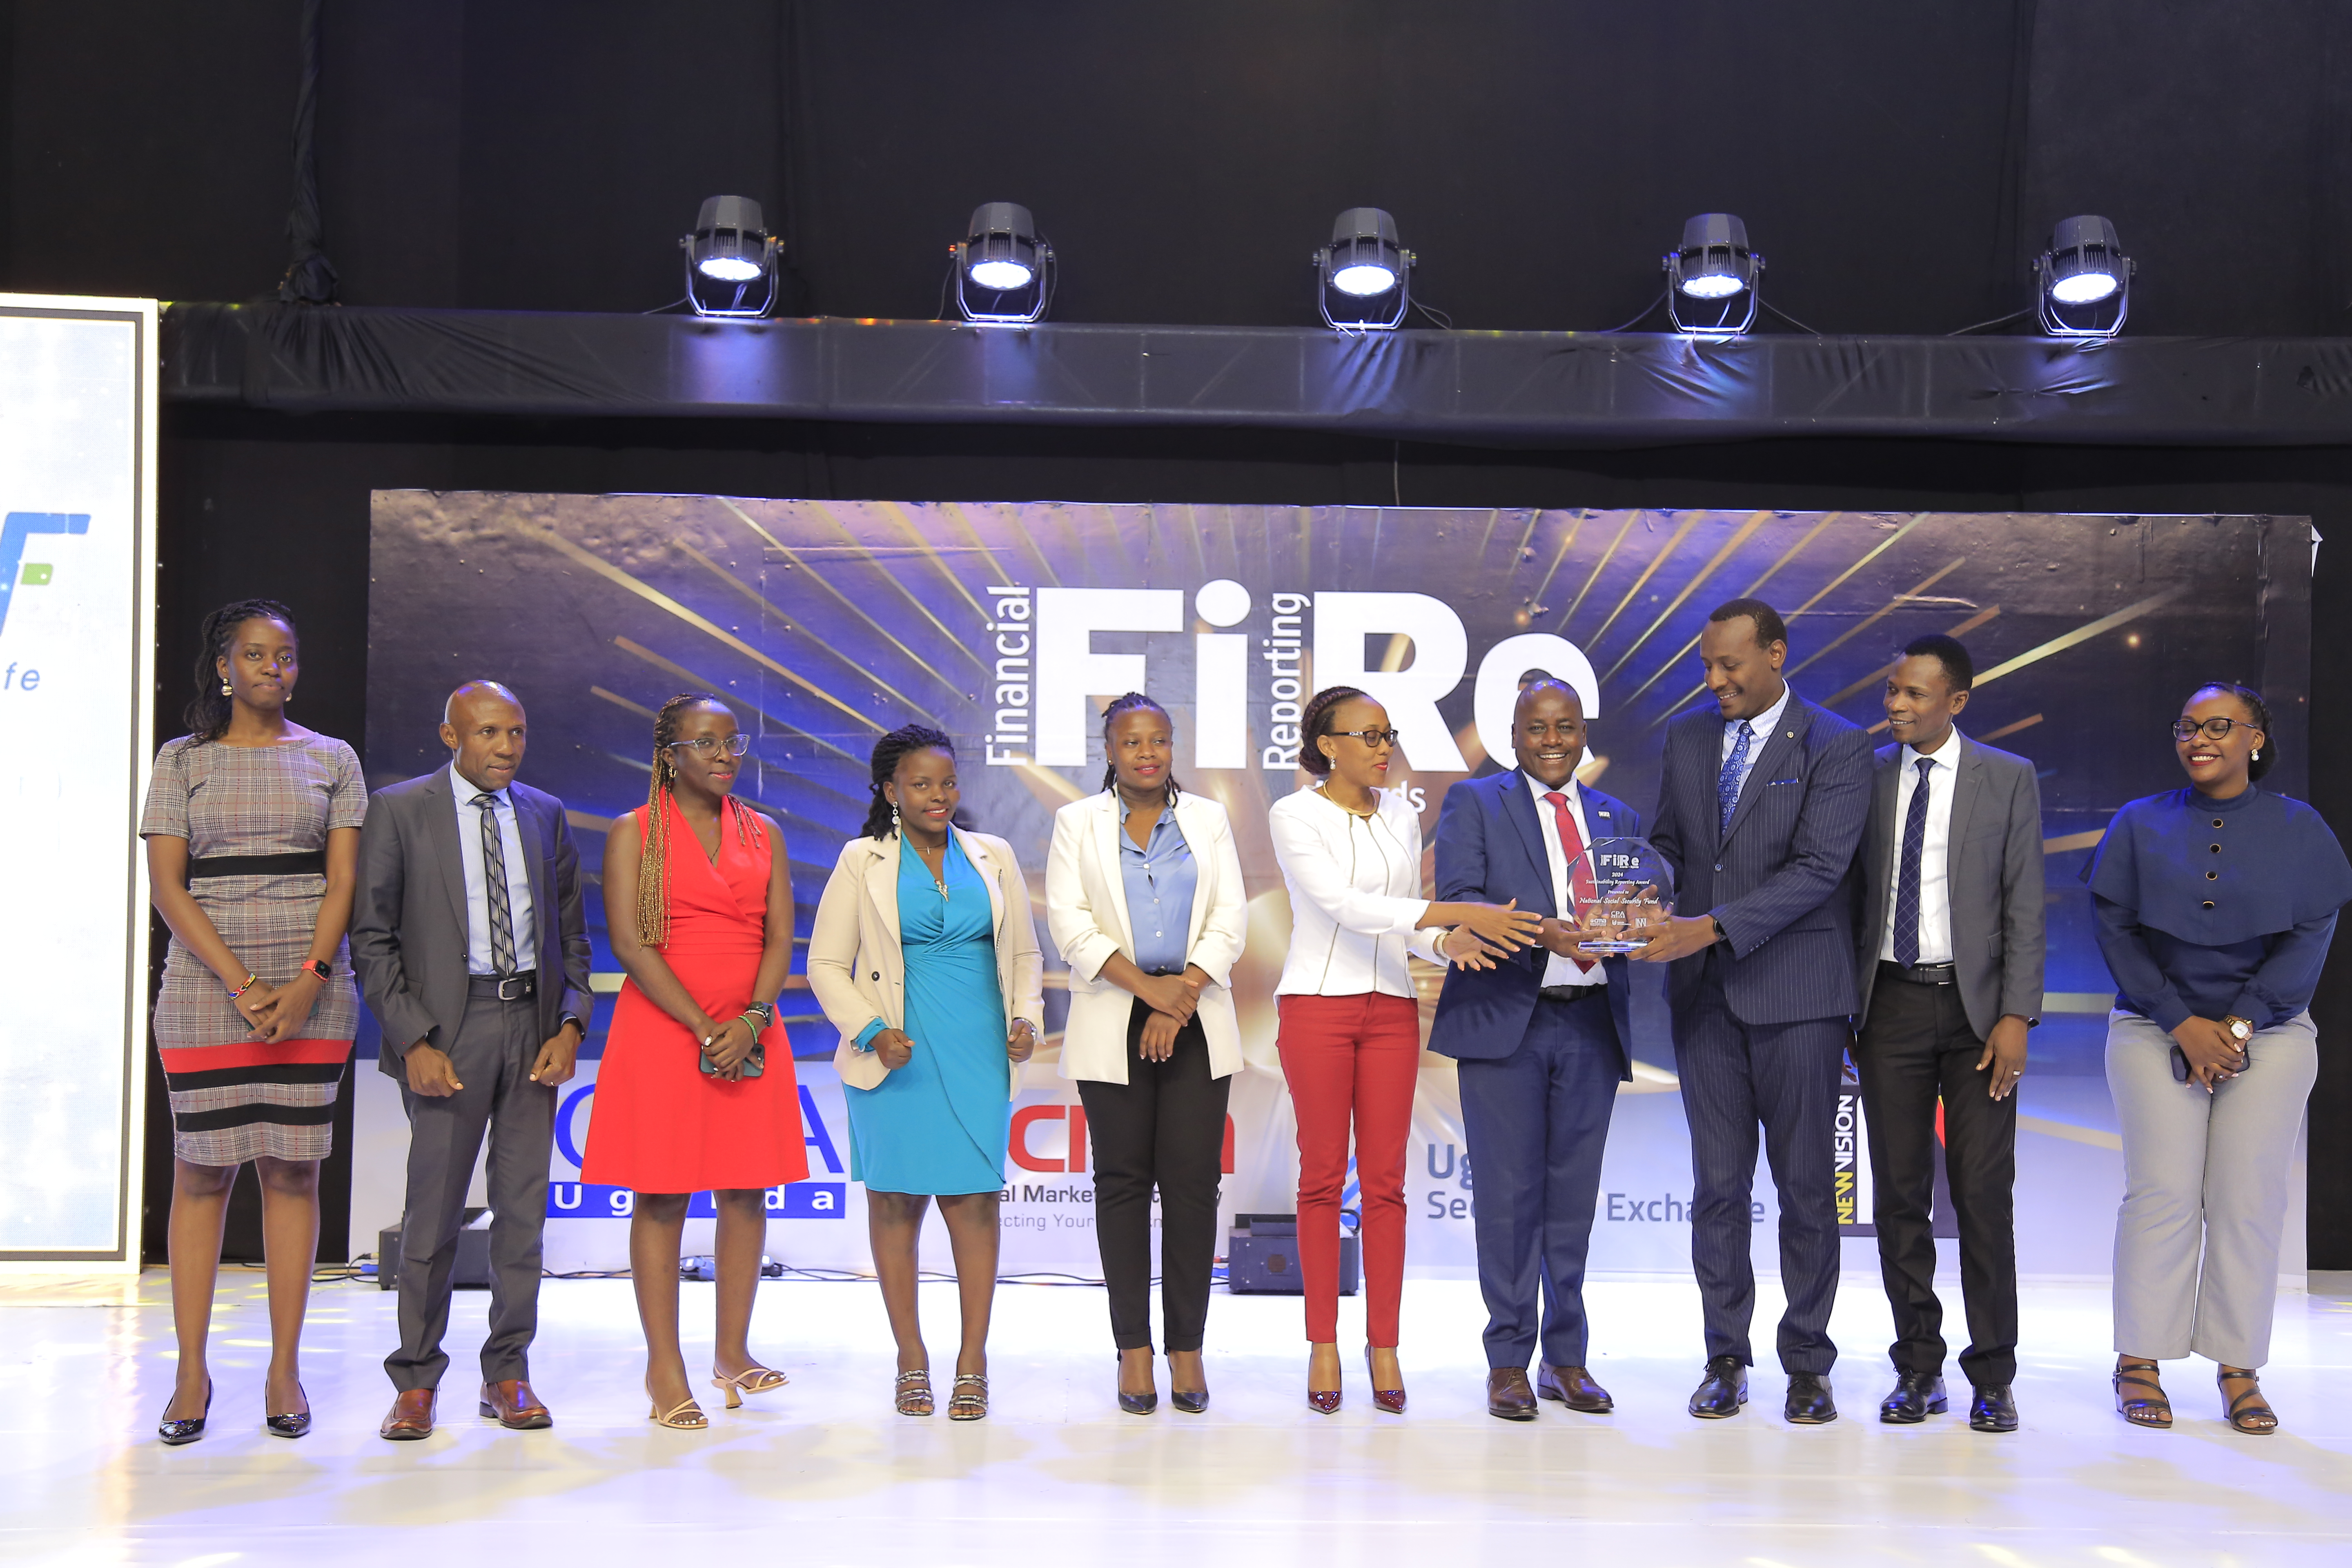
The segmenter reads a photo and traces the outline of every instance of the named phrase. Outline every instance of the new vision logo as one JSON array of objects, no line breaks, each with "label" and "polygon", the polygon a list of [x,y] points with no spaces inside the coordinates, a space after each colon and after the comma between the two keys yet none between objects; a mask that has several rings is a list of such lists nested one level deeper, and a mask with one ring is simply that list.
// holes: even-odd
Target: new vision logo
[{"label": "new vision logo", "polygon": [[42,563],[25,563],[23,558],[28,539],[37,534],[61,534],[80,535],[88,532],[89,515],[16,511],[7,513],[0,527],[0,630],[4,632],[14,593],[20,581],[26,586],[44,586],[51,581],[52,566]]}]

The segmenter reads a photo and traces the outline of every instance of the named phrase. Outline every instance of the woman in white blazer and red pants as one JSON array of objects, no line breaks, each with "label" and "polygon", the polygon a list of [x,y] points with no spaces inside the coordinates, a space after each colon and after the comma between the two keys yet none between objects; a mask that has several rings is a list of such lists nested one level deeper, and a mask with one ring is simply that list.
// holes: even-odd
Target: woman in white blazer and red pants
[{"label": "woman in white blazer and red pants", "polygon": [[1244,1064],[1229,974],[1244,944],[1246,903],[1239,858],[1224,809],[1210,799],[1182,793],[1172,777],[1173,730],[1166,710],[1144,694],[1127,693],[1105,711],[1105,790],[1058,810],[1045,876],[1048,930],[1068,964],[1069,1006],[1061,1057],[1061,1074],[1076,1081],[1093,1145],[1097,1235],[1119,1367],[1118,1405],[1134,1415],[1156,1408],[1150,1302],[1151,1193],[1160,1193],[1163,1331],[1174,1405],[1191,1413],[1206,1408],[1208,1394],[1201,1358],[1213,1257],[1229,1085]]}]

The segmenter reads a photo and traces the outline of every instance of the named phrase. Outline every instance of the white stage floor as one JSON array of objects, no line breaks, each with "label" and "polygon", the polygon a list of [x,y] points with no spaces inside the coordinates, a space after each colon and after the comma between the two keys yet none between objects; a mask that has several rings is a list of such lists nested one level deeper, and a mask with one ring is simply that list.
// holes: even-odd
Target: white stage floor
[{"label": "white stage floor", "polygon": [[[1345,1410],[1328,1418],[1307,1410],[1297,1300],[1217,1297],[1210,1321],[1211,1411],[1185,1417],[1167,1406],[1143,1419],[1117,1412],[1102,1294],[1095,1289],[1005,1287],[998,1295],[992,1418],[967,1425],[889,1411],[890,1349],[872,1286],[789,1281],[763,1285],[753,1344],[793,1383],[730,1415],[712,1394],[708,1433],[667,1433],[645,1420],[639,1342],[625,1281],[548,1281],[533,1381],[558,1419],[552,1431],[510,1434],[474,1416],[471,1382],[485,1295],[461,1291],[441,1431],[421,1444],[380,1441],[393,1298],[365,1285],[319,1288],[304,1361],[317,1426],[298,1443],[263,1432],[259,1381],[268,1349],[257,1272],[226,1274],[215,1323],[216,1401],[205,1439],[168,1449],[152,1436],[172,1375],[166,1281],[153,1271],[135,1281],[0,1280],[0,1557],[19,1565],[523,1563],[535,1565],[728,1562],[807,1564],[1412,1563],[1622,1558],[1649,1568],[1690,1564],[2255,1565],[2352,1563],[2352,1303],[2282,1291],[2269,1391],[2286,1429],[2265,1439],[2226,1431],[2205,1363],[2168,1367],[2179,1423],[2169,1434],[2129,1429],[2109,1405],[2107,1289],[2095,1281],[2028,1286],[2019,1434],[1974,1435],[1956,1413],[1911,1429],[1880,1426],[1888,1319],[1874,1280],[1849,1273],[1834,1328],[1846,1353],[1833,1380],[1844,1418],[1822,1429],[1783,1424],[1778,1368],[1758,1368],[1750,1409],[1731,1422],[1696,1423],[1682,1408],[1700,1369],[1697,1302],[1688,1279],[1606,1279],[1592,1287],[1597,1374],[1619,1400],[1614,1416],[1580,1417],[1549,1404],[1533,1426],[1485,1415],[1476,1289],[1454,1280],[1408,1283],[1402,1354],[1412,1405],[1402,1418],[1376,1414],[1352,1361]],[[953,1299],[933,1285],[923,1301],[937,1366],[952,1364]],[[687,1285],[688,1325],[708,1336],[709,1296]],[[1360,1308],[1343,1306],[1343,1342],[1360,1333]]]}]

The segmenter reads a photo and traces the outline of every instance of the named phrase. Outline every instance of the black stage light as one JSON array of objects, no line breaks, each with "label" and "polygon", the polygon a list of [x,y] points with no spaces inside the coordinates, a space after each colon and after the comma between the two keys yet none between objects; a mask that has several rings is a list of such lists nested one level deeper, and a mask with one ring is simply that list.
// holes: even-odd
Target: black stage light
[{"label": "black stage light", "polygon": [[2137,265],[2122,252],[2114,225],[2100,216],[2081,216],[2063,220],[2054,227],[2048,248],[2035,261],[2040,321],[2046,333],[2059,337],[2104,338],[2116,336],[2127,318],[2129,285]]},{"label": "black stage light", "polygon": [[999,324],[1034,324],[1047,316],[1055,287],[1056,266],[1053,247],[1038,231],[1029,209],[1016,203],[991,202],[974,209],[966,237],[951,247],[958,309],[966,321]]},{"label": "black stage light", "polygon": [[777,260],[782,243],[767,233],[760,203],[741,196],[723,195],[708,198],[701,205],[694,231],[679,240],[686,260],[687,299],[697,316],[755,318],[767,316],[777,300]]},{"label": "black stage light", "polygon": [[1327,325],[1344,331],[1394,330],[1402,323],[1409,307],[1410,274],[1418,258],[1399,245],[1397,226],[1390,214],[1379,208],[1359,207],[1342,212],[1333,224],[1330,240],[1314,254],[1311,263],[1317,270],[1318,308]]},{"label": "black stage light", "polygon": [[[1695,216],[1685,224],[1680,246],[1664,258],[1662,265],[1667,279],[1666,303],[1669,319],[1676,331],[1686,334],[1733,335],[1747,333],[1757,317],[1765,258],[1750,250],[1744,223],[1738,216],[1716,213]],[[1714,321],[1704,319],[1706,305],[1717,309]],[[1685,310],[1694,310],[1693,319],[1685,319]]]}]

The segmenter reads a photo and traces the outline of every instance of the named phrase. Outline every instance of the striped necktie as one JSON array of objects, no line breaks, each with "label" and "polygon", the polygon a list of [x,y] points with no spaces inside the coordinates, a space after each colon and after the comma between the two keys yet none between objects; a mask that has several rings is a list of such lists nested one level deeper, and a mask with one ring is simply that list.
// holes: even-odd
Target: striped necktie
[{"label": "striped necktie", "polygon": [[512,974],[516,968],[509,892],[501,835],[496,811],[496,796],[487,792],[476,795],[472,804],[480,808],[482,854],[486,878],[490,942],[494,972],[501,976]]}]

